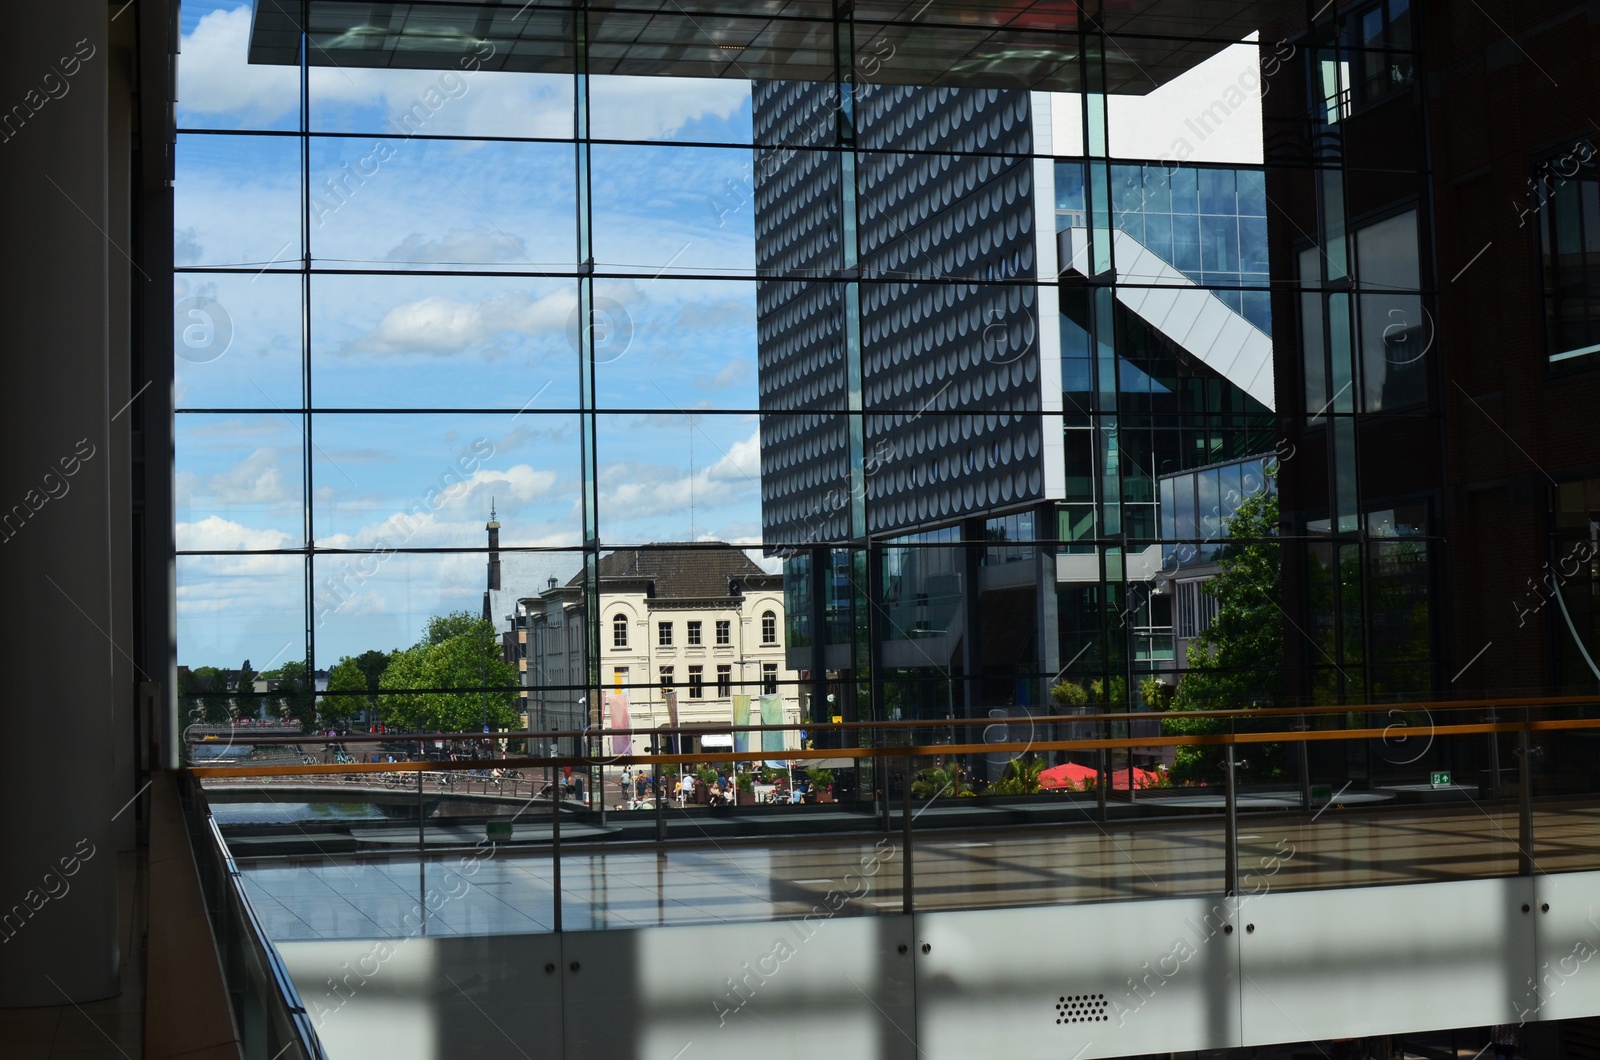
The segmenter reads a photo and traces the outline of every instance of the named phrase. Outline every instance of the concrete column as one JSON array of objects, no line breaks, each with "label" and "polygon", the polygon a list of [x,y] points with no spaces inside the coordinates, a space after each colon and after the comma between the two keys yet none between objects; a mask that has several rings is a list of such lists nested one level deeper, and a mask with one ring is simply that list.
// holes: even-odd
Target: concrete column
[{"label": "concrete column", "polygon": [[113,392],[126,391],[126,353],[110,364],[110,259],[127,251],[127,236],[111,220],[108,183],[108,7],[98,0],[58,0],[10,7],[0,42],[0,201],[7,238],[0,259],[0,318],[5,350],[0,359],[0,421],[6,425],[5,458],[0,464],[0,583],[6,587],[0,634],[5,654],[5,743],[8,761],[0,781],[0,1006],[62,1004],[113,996],[119,989],[114,817],[122,802],[114,789],[116,702],[127,695],[126,651],[111,638],[129,628],[114,594],[132,557],[112,550],[129,515],[112,497],[114,453],[126,453],[126,422],[114,422]]}]

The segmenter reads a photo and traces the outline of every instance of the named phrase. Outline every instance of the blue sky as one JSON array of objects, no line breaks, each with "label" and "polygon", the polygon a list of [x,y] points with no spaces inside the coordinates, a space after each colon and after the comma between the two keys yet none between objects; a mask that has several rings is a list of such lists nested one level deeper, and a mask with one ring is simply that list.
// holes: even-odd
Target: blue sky
[{"label": "blue sky", "polygon": [[[443,100],[421,131],[466,136],[570,136],[572,78],[476,72],[441,81],[441,72],[317,69],[311,72],[312,130],[358,134],[311,140],[311,257],[329,266],[398,269],[398,276],[312,276],[308,315],[313,409],[505,409],[503,414],[400,415],[313,411],[311,534],[322,548],[481,547],[492,497],[507,545],[573,547],[581,540],[579,429],[575,336],[577,283],[569,278],[404,275],[407,270],[572,270],[577,256],[571,144],[420,140],[398,134],[393,122],[432,86]],[[594,136],[664,141],[593,148],[594,255],[598,264],[639,274],[595,283],[609,329],[601,344],[597,396],[600,416],[598,467],[602,539],[617,544],[690,538],[760,541],[754,282],[684,278],[684,274],[748,275],[754,267],[753,210],[741,203],[750,148],[689,149],[665,141],[749,142],[749,83],[598,77],[590,83]],[[252,134],[298,128],[298,71],[244,64],[249,6],[227,1],[183,5],[179,127],[229,132],[179,138],[174,249],[180,266],[234,266],[229,274],[179,274],[174,299],[205,314],[181,317],[176,395],[179,409],[251,409],[179,416],[177,443],[177,530],[180,549],[265,550],[304,545],[302,406],[302,282],[290,269],[301,256],[298,138]],[[179,561],[179,661],[192,666],[299,657],[305,589],[296,556],[185,557]],[[388,556],[328,587],[349,557],[318,560],[317,663],[412,642],[431,613],[480,606],[483,555]]]},{"label": "blue sky", "polygon": [[[577,281],[464,273],[573,270],[579,252],[571,144],[497,142],[492,137],[570,138],[574,125],[572,76],[316,67],[309,74],[311,132],[310,148],[310,256],[323,266],[395,269],[396,276],[312,275],[307,296],[293,267],[302,257],[299,138],[300,115],[299,69],[245,63],[251,12],[246,0],[188,0],[182,8],[178,114],[179,135],[174,244],[178,266],[226,266],[227,274],[178,274],[177,408],[223,410],[178,417],[176,515],[179,549],[245,551],[304,547],[306,466],[311,472],[311,535],[320,547],[479,547],[492,497],[507,546],[574,547],[580,539],[579,421],[566,410],[578,404]],[[592,136],[635,142],[592,147],[593,258],[601,268],[628,276],[594,282],[605,328],[597,364],[599,526],[605,546],[692,538],[760,542],[755,303],[754,264],[754,209],[749,200],[751,103],[748,81],[593,77],[589,83]],[[181,557],[178,568],[179,662],[195,665],[298,657],[307,594],[299,556]],[[346,585],[318,629],[316,663],[413,642],[432,613],[480,606],[482,555],[394,556]],[[1255,49],[1239,46],[1148,96],[1113,101],[1119,154],[1162,160],[1188,128],[1182,119],[1259,67]],[[1193,146],[1196,160],[1246,162],[1260,159],[1259,104]],[[1057,96],[1050,125],[1057,155],[1081,146],[1076,97]],[[309,331],[313,444],[303,450],[302,332]],[[408,112],[425,114],[420,133],[467,137],[456,142],[414,139],[397,125]],[[381,415],[336,410],[505,409],[495,414]],[[316,575],[339,572],[332,559]]]}]

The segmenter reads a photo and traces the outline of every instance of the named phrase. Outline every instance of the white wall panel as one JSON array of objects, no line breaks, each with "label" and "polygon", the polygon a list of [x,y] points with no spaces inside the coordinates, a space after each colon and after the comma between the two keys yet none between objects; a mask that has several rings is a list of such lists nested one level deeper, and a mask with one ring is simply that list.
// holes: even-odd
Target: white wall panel
[{"label": "white wall panel", "polygon": [[1600,928],[1600,871],[1535,877],[1536,969],[1518,987],[1513,1001],[1527,1020],[1556,1020],[1600,1015]]},{"label": "white wall panel", "polygon": [[1241,909],[1241,1008],[1245,1045],[1253,1045],[1516,1022],[1512,998],[1532,965],[1534,917],[1521,908],[1532,900],[1532,882],[1525,877],[1398,886],[1264,894]]},{"label": "white wall panel", "polygon": [[332,1060],[418,1060],[506,1056],[668,1060],[759,1055],[765,1060],[968,1060],[1002,1051],[1080,1060],[1600,1015],[1600,872],[1554,876],[1262,895],[1231,902],[1217,898],[897,915],[539,935],[281,943],[279,949]]},{"label": "white wall panel", "polygon": [[552,935],[414,937],[391,940],[348,940],[280,943],[277,947],[331,1060],[442,1060],[446,1058],[497,1058],[525,1056],[532,1060],[558,1060],[563,1054],[560,939]]},{"label": "white wall panel", "polygon": [[567,933],[563,949],[567,960],[566,1019],[569,1056],[651,1060],[726,1060],[730,1057],[760,1056],[765,1060],[916,1060],[910,919],[896,915],[696,927]]},{"label": "white wall panel", "polygon": [[1217,898],[922,914],[917,917],[917,1010],[919,1043],[925,1060],[965,1060],[999,1053],[1085,1059],[1143,1053],[1223,1048],[1240,1045],[1236,932],[1226,931],[1234,917],[1227,901]]}]

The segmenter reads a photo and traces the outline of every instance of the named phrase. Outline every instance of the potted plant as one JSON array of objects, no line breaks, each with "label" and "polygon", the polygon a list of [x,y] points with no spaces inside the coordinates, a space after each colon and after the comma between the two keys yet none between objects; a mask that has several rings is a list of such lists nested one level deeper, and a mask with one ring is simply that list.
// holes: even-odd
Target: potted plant
[{"label": "potted plant", "polygon": [[756,801],[754,789],[754,777],[749,773],[741,773],[736,775],[735,781],[737,792],[736,801],[738,806],[745,806],[754,805]]},{"label": "potted plant", "polygon": [[718,778],[716,770],[708,766],[702,766],[695,772],[696,780],[694,797],[696,804],[709,804],[712,790]]},{"label": "potted plant", "polygon": [[834,803],[832,789],[835,779],[833,772],[829,770],[820,768],[812,768],[807,770],[807,775],[810,785],[806,798],[807,802],[822,804]]}]

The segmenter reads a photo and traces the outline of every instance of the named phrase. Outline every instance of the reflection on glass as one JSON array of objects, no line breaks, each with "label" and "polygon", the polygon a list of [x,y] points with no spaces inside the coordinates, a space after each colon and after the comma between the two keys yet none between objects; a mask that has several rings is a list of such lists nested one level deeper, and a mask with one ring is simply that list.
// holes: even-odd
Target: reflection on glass
[{"label": "reflection on glass", "polygon": [[[247,661],[256,672],[269,671],[286,661],[304,659],[306,618],[304,559],[299,556],[255,555],[203,556],[180,555],[176,559],[177,611],[183,636],[177,643],[177,664],[193,668],[208,666],[237,669]],[[180,717],[180,726],[207,720],[206,701],[195,700],[189,707],[190,716]],[[225,704],[232,714],[253,713],[254,700]],[[215,712],[208,720],[220,720]]]},{"label": "reflection on glass", "polygon": [[595,144],[592,149],[593,231],[595,261],[614,267],[644,270],[655,276],[669,269],[679,272],[711,271],[747,275],[754,271],[755,177],[749,150],[697,148],[675,146]]},{"label": "reflection on glass", "polygon": [[311,284],[311,355],[314,404],[324,408],[494,408],[546,410],[577,406],[580,320],[574,279],[481,277],[353,276],[315,275]]},{"label": "reflection on glass", "polygon": [[252,5],[244,0],[184,0],[179,9],[181,62],[176,63],[178,78],[177,125],[182,128],[274,130],[293,131],[299,128],[300,92],[297,47],[291,65],[264,65],[250,61]]},{"label": "reflection on glass", "polygon": [[[763,285],[752,281],[663,280],[596,280],[595,285],[595,319],[592,328],[597,400],[599,408],[711,407],[755,412],[762,404],[758,391],[758,300],[767,296]],[[836,296],[835,285],[785,285],[801,299]],[[840,390],[817,394],[811,407],[845,410],[845,394]],[[767,386],[780,385],[770,377]]]},{"label": "reflection on glass", "polygon": [[299,408],[302,398],[301,280],[297,275],[267,272],[258,275],[178,273],[174,278],[174,395],[177,408]]},{"label": "reflection on glass", "polygon": [[[310,231],[313,257],[321,261],[376,265],[387,269],[473,267],[535,271],[572,265],[576,246],[571,146],[555,144],[314,137],[310,142]],[[542,188],[537,196],[528,195],[529,186]]]},{"label": "reflection on glass", "polygon": [[239,414],[185,414],[177,417],[175,431],[174,502],[177,546],[180,551],[245,551],[295,548],[304,545],[303,507],[302,442],[298,416],[283,414]]},{"label": "reflection on glass", "polygon": [[[484,543],[484,526],[494,511],[503,526],[503,543],[552,547],[576,545],[582,539],[578,500],[577,417],[571,414],[529,412],[518,415],[366,415],[316,414],[312,424],[313,517],[318,545],[340,548],[476,547]],[[481,576],[471,579],[481,589]]]},{"label": "reflection on glass", "polygon": [[181,135],[176,148],[174,214],[174,264],[179,267],[250,266],[252,272],[269,267],[293,267],[301,256],[300,145],[293,137],[198,135]]}]

